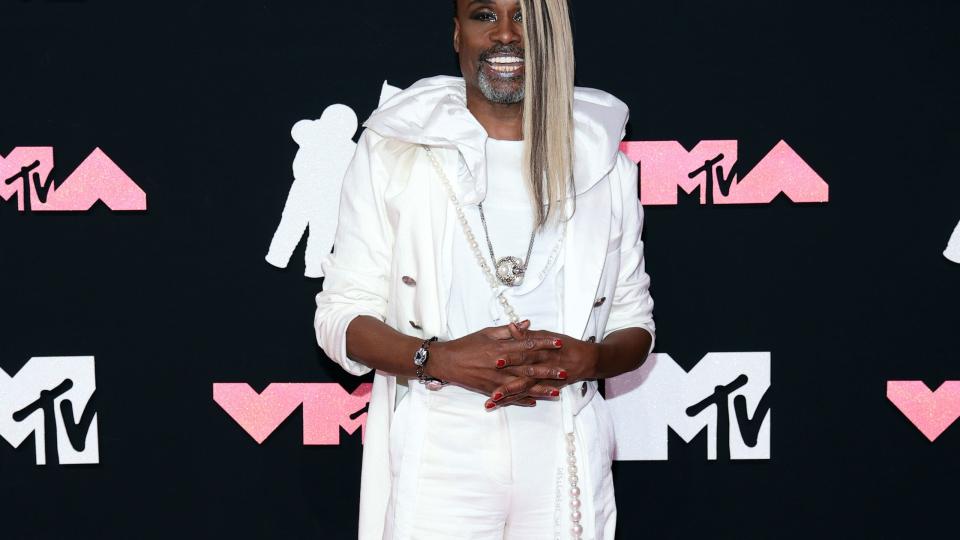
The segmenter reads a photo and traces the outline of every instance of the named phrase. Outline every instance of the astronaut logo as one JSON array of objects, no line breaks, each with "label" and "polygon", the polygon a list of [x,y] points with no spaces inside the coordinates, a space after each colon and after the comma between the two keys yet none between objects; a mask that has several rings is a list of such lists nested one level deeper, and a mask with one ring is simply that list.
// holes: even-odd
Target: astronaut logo
[{"label": "astronaut logo", "polygon": [[90,210],[96,202],[100,201],[113,211],[141,211],[147,208],[145,192],[99,148],[95,148],[61,183],[56,184],[51,174],[54,167],[53,147],[16,147],[6,157],[0,156],[0,199],[8,201],[16,196],[18,211],[71,211],[82,212]]},{"label": "astronaut logo", "polygon": [[13,378],[0,368],[0,436],[17,449],[29,435],[33,434],[37,465],[45,465],[49,459],[60,464],[91,464],[99,462],[98,429],[96,417],[94,357],[32,357]]},{"label": "astronaut logo", "polygon": [[771,409],[769,402],[770,374],[770,352],[739,352],[735,353],[709,353],[688,373],[668,355],[660,353],[651,355],[639,369],[607,380],[605,393],[612,412],[616,437],[616,460],[668,460],[668,430],[672,430],[688,444],[705,429],[707,442],[707,459],[712,460],[770,459]]},{"label": "astronaut logo", "polygon": [[[358,128],[357,114],[349,107],[339,103],[326,108],[318,120],[301,120],[294,124],[291,135],[300,147],[293,162],[294,179],[278,227],[275,232],[266,257],[267,262],[279,268],[286,268],[293,253],[307,230],[308,234],[305,255],[305,276],[313,278],[322,277],[321,261],[331,250],[338,220],[341,185],[356,148],[353,138]],[[384,82],[381,92],[380,104],[400,90]]]}]

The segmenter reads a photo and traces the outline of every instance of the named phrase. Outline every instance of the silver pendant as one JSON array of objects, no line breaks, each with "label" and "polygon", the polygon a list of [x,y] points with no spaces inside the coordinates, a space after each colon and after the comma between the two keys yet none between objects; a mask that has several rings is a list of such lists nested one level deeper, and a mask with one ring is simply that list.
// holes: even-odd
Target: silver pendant
[{"label": "silver pendant", "polygon": [[524,265],[519,258],[512,256],[506,256],[497,260],[496,265],[496,275],[499,281],[505,285],[510,286],[514,286],[519,285],[522,281],[525,271]]}]

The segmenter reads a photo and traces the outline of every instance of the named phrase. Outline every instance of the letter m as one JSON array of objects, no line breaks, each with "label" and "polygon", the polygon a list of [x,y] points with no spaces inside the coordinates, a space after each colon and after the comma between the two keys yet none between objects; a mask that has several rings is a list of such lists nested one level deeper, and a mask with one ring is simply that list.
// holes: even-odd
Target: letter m
[{"label": "letter m", "polygon": [[339,445],[341,427],[349,434],[365,427],[366,413],[359,414],[366,406],[369,401],[372,384],[362,383],[352,394],[347,392],[337,383],[273,383],[267,386],[262,393],[258,393],[246,383],[213,383],[213,398],[256,442],[261,443],[268,437],[302,404],[303,408],[303,445]]},{"label": "letter m", "polygon": [[[668,355],[662,353],[652,354],[639,369],[606,380],[606,399],[613,415],[618,460],[666,460],[668,456],[668,428],[688,443],[703,430],[707,430],[707,456],[711,461],[717,457],[717,444],[728,444],[730,459],[770,459],[770,415],[767,409],[759,406],[770,385],[770,352],[728,352],[707,354],[688,373]],[[691,417],[687,409],[715,393],[718,386],[724,386],[745,375],[748,382],[726,397],[727,403],[720,407],[712,404]],[[761,420],[754,445],[747,445],[739,428],[746,422]],[[730,441],[717,441],[718,425],[717,411],[726,409]],[[734,411],[745,406],[740,415]]]},{"label": "letter m", "polygon": [[[12,377],[0,367],[0,436],[16,449],[33,433],[37,465],[45,465],[47,461],[47,448],[51,448],[50,457],[58,460],[61,465],[92,464],[99,463],[98,426],[95,409],[90,402],[96,389],[94,356],[71,357],[33,357]],[[74,419],[83,419],[75,424]]]}]

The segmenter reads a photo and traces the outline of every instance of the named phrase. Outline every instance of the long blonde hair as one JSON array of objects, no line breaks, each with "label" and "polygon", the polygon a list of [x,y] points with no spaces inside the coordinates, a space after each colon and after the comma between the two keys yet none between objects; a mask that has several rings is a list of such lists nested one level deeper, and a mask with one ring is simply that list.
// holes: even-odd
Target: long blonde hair
[{"label": "long blonde hair", "polygon": [[573,39],[567,0],[520,0],[524,26],[524,49],[525,81],[523,108],[523,127],[525,175],[534,201],[535,223],[539,228],[550,219],[559,219],[565,200],[573,191],[573,114],[574,66]]}]

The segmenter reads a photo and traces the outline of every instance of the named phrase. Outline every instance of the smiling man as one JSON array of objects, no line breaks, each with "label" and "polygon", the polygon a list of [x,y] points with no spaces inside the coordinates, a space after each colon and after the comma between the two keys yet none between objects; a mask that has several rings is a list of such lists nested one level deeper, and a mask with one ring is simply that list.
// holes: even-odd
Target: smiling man
[{"label": "smiling man", "polygon": [[388,99],[367,121],[343,184],[334,252],[323,260],[324,290],[317,295],[316,336],[326,355],[353,375],[375,372],[365,432],[359,530],[361,539],[614,539],[616,513],[611,468],[614,440],[608,410],[596,382],[640,367],[652,348],[655,330],[641,238],[643,215],[638,198],[637,167],[619,149],[628,115],[627,106],[607,92],[574,86],[572,37],[566,0],[460,0],[454,4],[453,41],[463,77],[437,76],[423,79]]}]

